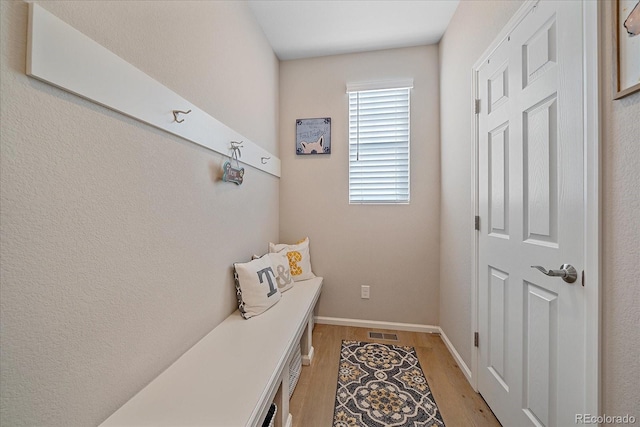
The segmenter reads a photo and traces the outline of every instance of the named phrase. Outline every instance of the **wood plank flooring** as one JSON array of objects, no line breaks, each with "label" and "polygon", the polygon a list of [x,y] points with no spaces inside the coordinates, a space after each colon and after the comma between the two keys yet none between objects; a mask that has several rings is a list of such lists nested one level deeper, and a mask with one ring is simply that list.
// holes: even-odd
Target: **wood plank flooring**
[{"label": "wood plank flooring", "polygon": [[377,340],[382,343],[413,346],[417,352],[419,360],[442,416],[447,427],[468,426],[501,426],[480,395],[474,392],[438,334],[434,334],[316,324],[313,333],[314,358],[311,366],[304,366],[297,386],[290,402],[290,409],[293,419],[293,427],[331,427],[332,423],[341,344],[342,340],[375,341],[368,338],[367,331],[394,333],[398,334],[398,341]]}]

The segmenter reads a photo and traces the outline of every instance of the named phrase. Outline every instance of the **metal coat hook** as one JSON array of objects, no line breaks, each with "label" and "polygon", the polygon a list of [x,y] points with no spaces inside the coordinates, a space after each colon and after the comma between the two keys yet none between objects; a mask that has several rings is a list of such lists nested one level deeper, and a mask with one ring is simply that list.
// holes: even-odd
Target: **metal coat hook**
[{"label": "metal coat hook", "polygon": [[[229,160],[223,166],[223,175],[222,179],[226,182],[232,182],[238,185],[242,185],[244,173],[244,168],[241,168],[238,160],[241,155],[240,149],[242,146],[242,142],[231,141],[231,147],[232,153]],[[232,167],[232,163],[235,159],[236,167]]]},{"label": "metal coat hook", "polygon": [[173,110],[174,121],[178,123],[180,123],[184,122],[184,119],[180,120],[178,120],[178,114],[187,114],[191,113],[192,110],[190,109],[187,111],[177,110]]},{"label": "metal coat hook", "polygon": [[261,162],[262,164],[266,164],[267,162],[271,157],[261,157]]},{"label": "metal coat hook", "polygon": [[238,157],[241,157],[241,153],[240,148],[245,148],[241,145],[243,141],[238,142],[236,141],[230,141],[231,145],[231,150],[233,150],[232,155],[232,157],[236,159],[236,163]]}]

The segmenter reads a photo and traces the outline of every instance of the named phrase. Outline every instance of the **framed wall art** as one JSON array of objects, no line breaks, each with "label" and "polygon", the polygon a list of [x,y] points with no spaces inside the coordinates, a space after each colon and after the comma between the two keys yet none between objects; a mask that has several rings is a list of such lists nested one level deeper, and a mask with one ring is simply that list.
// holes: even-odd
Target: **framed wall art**
[{"label": "framed wall art", "polygon": [[296,155],[331,154],[331,118],[314,118],[310,119],[296,119]]},{"label": "framed wall art", "polygon": [[640,90],[640,0],[615,0],[611,2],[612,6],[613,28],[613,94],[614,99],[619,99]]}]

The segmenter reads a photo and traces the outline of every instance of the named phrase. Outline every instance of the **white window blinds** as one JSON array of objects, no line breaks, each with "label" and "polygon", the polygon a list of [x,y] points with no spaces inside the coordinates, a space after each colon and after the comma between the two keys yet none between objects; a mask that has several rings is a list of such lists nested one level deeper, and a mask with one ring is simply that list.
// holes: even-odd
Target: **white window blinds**
[{"label": "white window blinds", "polygon": [[411,86],[370,90],[348,90],[349,94],[349,202],[353,204],[378,203],[410,203],[410,90]]}]

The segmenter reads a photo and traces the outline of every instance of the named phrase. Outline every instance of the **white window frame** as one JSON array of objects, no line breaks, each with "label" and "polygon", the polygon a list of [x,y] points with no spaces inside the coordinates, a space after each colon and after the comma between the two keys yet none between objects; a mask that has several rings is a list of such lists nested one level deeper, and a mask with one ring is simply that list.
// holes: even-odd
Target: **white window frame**
[{"label": "white window frame", "polygon": [[[410,96],[413,85],[413,79],[400,79],[361,83],[353,83],[347,84],[347,93],[349,97],[349,126],[349,204],[410,204],[410,145],[411,136],[410,132],[411,124]],[[406,164],[402,163],[398,165],[406,169],[406,183],[407,189],[406,198],[399,193],[395,194],[395,198],[392,194],[364,195],[358,191],[354,176],[357,176],[356,163],[362,168],[362,158],[355,160],[353,156],[353,150],[355,146],[356,153],[360,154],[360,146],[362,139],[359,132],[360,126],[360,107],[359,97],[356,103],[358,110],[356,114],[356,135],[352,131],[353,112],[351,105],[353,96],[360,94],[371,95],[375,92],[393,90],[397,91],[407,89],[407,118],[406,128],[402,126],[398,129],[406,133],[406,141],[403,139],[396,142],[390,141],[389,145],[397,144],[399,148],[406,151]],[[390,156],[390,160],[399,160]],[[387,171],[393,173],[393,170]],[[404,171],[402,177],[404,178]]]}]

